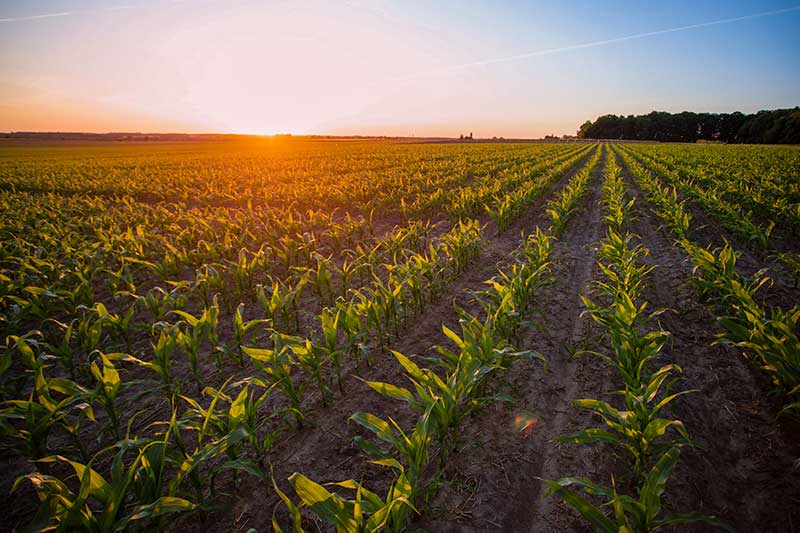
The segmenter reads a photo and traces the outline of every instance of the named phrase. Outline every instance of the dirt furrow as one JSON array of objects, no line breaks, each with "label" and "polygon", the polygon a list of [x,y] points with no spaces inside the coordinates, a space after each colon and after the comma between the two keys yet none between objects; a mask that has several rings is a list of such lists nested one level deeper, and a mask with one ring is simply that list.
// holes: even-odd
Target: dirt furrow
[{"label": "dirt furrow", "polygon": [[[650,251],[647,261],[655,267],[650,276],[645,297],[654,309],[669,309],[658,318],[663,328],[671,332],[672,336],[660,363],[676,362],[684,371],[675,389],[697,391],[677,399],[667,416],[683,420],[697,448],[684,450],[679,465],[668,485],[667,503],[675,511],[693,511],[716,515],[739,531],[792,531],[792,524],[800,524],[800,477],[790,473],[796,470],[795,460],[800,454],[797,427],[776,416],[779,406],[767,393],[768,383],[742,356],[740,350],[711,345],[717,328],[713,312],[703,305],[696,290],[689,282],[691,267],[687,257],[673,243],[672,237],[649,208],[641,191],[623,164],[623,173],[628,181],[631,195],[635,197],[639,215],[632,229]],[[697,526],[696,531],[707,530],[707,526]]]},{"label": "dirt furrow", "polygon": [[[275,477],[282,489],[293,495],[286,480],[291,473],[300,472],[321,483],[354,478],[380,493],[389,481],[388,472],[370,464],[353,442],[354,435],[371,436],[358,430],[348,419],[355,411],[366,410],[382,417],[390,416],[401,423],[410,420],[412,415],[401,402],[386,399],[373,392],[358,378],[388,382],[405,385],[400,367],[389,353],[374,353],[375,363],[371,368],[351,371],[345,379],[343,394],[337,395],[332,406],[323,409],[319,404],[308,414],[306,427],[291,434],[276,447],[271,454]],[[498,265],[508,261],[511,253],[521,242],[521,232],[529,233],[545,221],[544,204],[559,190],[587,163],[588,154],[555,183],[503,234],[497,236],[492,224],[487,224],[486,236],[480,257],[472,268],[461,274],[444,295],[428,305],[421,316],[408,321],[391,347],[405,354],[430,355],[432,345],[446,341],[440,329],[443,323],[455,328],[457,319],[452,303],[477,313],[478,307],[471,300],[469,291],[485,288],[484,281],[496,274]],[[223,510],[215,512],[209,521],[230,531],[245,531],[251,527],[265,526],[270,523],[273,509],[280,501],[271,489],[267,490],[254,478],[244,478],[239,488],[229,487],[235,494],[223,501]],[[192,528],[196,521],[188,520],[180,528]],[[255,498],[243,498],[242,494],[255,494]],[[199,525],[192,530],[199,531],[205,528]]]},{"label": "dirt furrow", "polygon": [[[745,275],[750,276],[762,269],[766,269],[768,274],[773,280],[767,292],[767,302],[771,305],[775,305],[787,309],[800,302],[800,287],[795,286],[794,275],[790,268],[784,263],[771,256],[763,257],[752,252],[748,244],[730,233],[683,192],[678,190],[678,197],[685,201],[684,207],[692,218],[690,233],[690,237],[692,241],[702,246],[715,248],[724,246],[726,242],[732,243],[739,255],[737,262],[737,268]],[[662,177],[656,174],[663,183],[667,183]],[[622,158],[618,160],[622,165]]]},{"label": "dirt furrow", "polygon": [[[596,357],[575,353],[588,348],[595,348],[602,332],[586,317],[580,316],[584,308],[580,296],[587,294],[598,273],[596,262],[596,247],[603,234],[601,198],[603,181],[599,175],[593,182],[591,193],[583,212],[573,220],[555,250],[554,259],[558,267],[552,293],[543,295],[549,370],[529,391],[530,402],[541,407],[541,425],[537,426],[530,452],[536,463],[523,482],[523,497],[516,502],[514,511],[506,520],[503,530],[543,532],[585,530],[585,524],[557,498],[544,498],[545,486],[539,479],[556,479],[569,475],[585,475],[595,478],[603,478],[611,464],[596,448],[558,442],[558,437],[586,428],[593,422],[589,413],[572,405],[576,398],[601,398],[613,384],[611,371]],[[611,154],[606,148],[606,159]]]},{"label": "dirt furrow", "polygon": [[[591,360],[581,357],[573,358],[572,353],[583,346],[589,324],[579,317],[582,306],[578,295],[584,292],[594,273],[594,245],[601,232],[597,202],[601,192],[601,162],[590,182],[590,191],[559,242],[555,243],[552,252],[556,284],[543,288],[535,304],[539,314],[533,318],[539,326],[530,328],[520,348],[539,351],[547,357],[546,366],[537,360],[521,360],[510,369],[504,382],[498,384],[496,392],[505,393],[514,399],[513,403],[496,403],[473,415],[464,429],[458,449],[450,455],[439,494],[417,526],[430,531],[524,531],[537,524],[553,523],[553,529],[563,530],[564,519],[560,509],[550,508],[542,499],[540,476],[555,475],[563,468],[587,468],[598,459],[579,450],[562,448],[554,440],[578,423],[583,414],[575,411],[569,403],[571,399],[604,382]],[[530,219],[528,230],[544,222],[544,213]]]}]

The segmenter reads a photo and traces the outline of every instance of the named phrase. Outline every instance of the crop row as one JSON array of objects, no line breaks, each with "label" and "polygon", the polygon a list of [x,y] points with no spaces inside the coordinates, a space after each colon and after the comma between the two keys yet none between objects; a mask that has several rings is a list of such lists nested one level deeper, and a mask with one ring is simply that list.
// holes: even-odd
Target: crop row
[{"label": "crop row", "polygon": [[[626,228],[631,220],[634,201],[626,198],[626,188],[614,155],[606,158],[604,193],[604,219],[607,224],[607,234],[598,247],[598,265],[603,276],[594,286],[595,300],[583,296],[588,315],[603,328],[608,345],[607,350],[593,350],[586,353],[600,358],[613,370],[623,386],[613,395],[620,400],[611,403],[596,399],[578,399],[575,404],[589,411],[602,421],[602,426],[582,430],[574,434],[561,437],[562,441],[581,444],[608,445],[624,455],[627,468],[621,479],[613,479],[610,487],[597,484],[586,478],[567,477],[555,481],[547,480],[549,495],[556,495],[576,510],[595,527],[604,532],[648,532],[664,527],[699,521],[715,523],[714,518],[684,513],[662,513],[662,499],[666,484],[679,458],[680,447],[690,443],[688,434],[681,420],[662,418],[662,413],[674,399],[691,391],[671,392],[675,380],[669,376],[682,370],[675,364],[657,365],[669,333],[659,329],[650,329],[654,313],[649,313],[643,294],[652,268],[642,263],[648,251],[642,244],[634,244],[634,237]],[[602,504],[592,503],[601,498]]]},{"label": "crop row", "polygon": [[763,223],[769,223],[769,219],[784,222],[796,228],[800,225],[800,198],[797,193],[800,182],[800,152],[794,147],[770,147],[766,146],[748,147],[661,145],[657,147],[653,146],[638,145],[633,148],[636,153],[658,161],[685,179],[689,179],[698,186],[710,191],[732,204],[739,206]]},{"label": "crop row", "polygon": [[787,311],[777,307],[767,307],[759,293],[765,291],[770,279],[761,271],[749,278],[737,272],[736,265],[737,252],[728,244],[718,249],[704,249],[687,238],[690,218],[682,203],[676,200],[675,190],[663,186],[657,176],[649,172],[626,153],[621,152],[626,165],[630,170],[654,207],[656,213],[676,235],[678,244],[687,254],[694,265],[694,280],[704,296],[713,301],[720,314],[717,320],[723,331],[718,335],[720,342],[739,347],[747,357],[765,371],[772,381],[786,396],[785,410],[797,411],[800,407],[800,340],[795,332],[800,319],[800,309],[797,305]]},{"label": "crop row", "polygon": [[[384,497],[353,479],[327,484],[338,488],[335,492],[297,472],[288,479],[300,499],[299,505],[283,492],[278,492],[289,512],[293,531],[303,531],[301,508],[306,507],[321,520],[336,527],[337,531],[402,531],[434,493],[448,457],[457,444],[460,425],[469,414],[486,403],[503,399],[485,392],[488,378],[507,371],[514,361],[523,356],[544,357],[533,351],[518,351],[513,341],[541,286],[548,282],[550,247],[556,233],[560,232],[587,190],[587,183],[597,162],[597,156],[550,202],[548,212],[553,226],[546,232],[536,229],[516,252],[514,262],[501,269],[495,277],[487,282],[490,288],[477,294],[483,319],[456,307],[461,330],[460,334],[443,325],[443,333],[455,346],[455,350],[437,345],[438,357],[425,359],[429,367],[420,366],[413,359],[398,352],[393,352],[411,386],[407,388],[384,382],[366,382],[378,394],[406,403],[416,415],[414,424],[404,427],[392,418],[384,419],[371,413],[357,412],[349,419],[374,434],[375,440],[357,439],[358,444],[374,464],[391,469],[394,477]],[[354,491],[353,497],[342,496],[340,488]],[[274,517],[273,524],[278,531],[278,521]]]}]

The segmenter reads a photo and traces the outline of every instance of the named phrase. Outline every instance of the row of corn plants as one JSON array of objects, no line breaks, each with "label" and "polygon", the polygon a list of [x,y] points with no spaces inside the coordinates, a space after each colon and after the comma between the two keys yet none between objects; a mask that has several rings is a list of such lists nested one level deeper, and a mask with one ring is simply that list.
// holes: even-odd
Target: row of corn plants
[{"label": "row of corn plants", "polygon": [[675,200],[674,191],[662,186],[657,176],[649,172],[626,153],[621,152],[625,163],[655,208],[655,212],[676,235],[678,244],[693,262],[693,279],[701,291],[721,311],[717,321],[723,330],[718,335],[719,342],[740,348],[749,360],[761,368],[786,398],[784,411],[797,412],[800,408],[800,341],[796,332],[800,317],[800,307],[795,306],[788,310],[769,306],[763,302],[763,293],[771,279],[762,271],[748,277],[737,272],[736,263],[737,253],[730,244],[716,249],[702,248],[689,239],[688,230],[689,215],[683,210],[683,205]]},{"label": "row of corn plants", "polygon": [[640,145],[634,147],[637,153],[651,157],[702,187],[715,190],[727,200],[768,225],[770,219],[796,230],[800,225],[800,205],[797,198],[795,180],[786,178],[796,174],[797,167],[800,162],[800,155],[794,147],[784,146],[741,146],[674,144],[666,145]]},{"label": "row of corn plants", "polygon": [[485,203],[485,209],[495,222],[500,233],[506,230],[512,222],[546,191],[548,187],[563,176],[592,150],[593,154],[585,166],[592,168],[600,156],[600,149],[591,145],[579,150],[577,154],[562,162],[549,168],[539,179],[523,181],[517,188],[504,194],[495,196],[491,204]]},{"label": "row of corn plants", "polygon": [[744,212],[740,205],[727,201],[715,188],[705,188],[700,186],[688,176],[684,176],[653,157],[636,152],[628,148],[620,148],[628,151],[632,156],[636,157],[639,163],[660,176],[671,185],[687,196],[722,225],[727,230],[744,241],[751,244],[754,249],[766,252],[770,247],[769,239],[774,223],[763,226],[759,225],[752,221],[752,213]]},{"label": "row of corn plants", "polygon": [[689,513],[663,513],[662,500],[666,485],[679,458],[680,447],[689,444],[688,434],[681,420],[663,418],[663,412],[674,399],[691,391],[672,392],[676,380],[670,376],[682,370],[675,364],[658,365],[658,359],[669,336],[667,331],[649,328],[656,313],[649,312],[643,294],[651,268],[642,262],[648,251],[643,245],[634,243],[634,236],[626,229],[633,216],[633,201],[627,198],[625,185],[613,155],[606,160],[603,200],[607,234],[598,247],[598,265],[603,276],[594,286],[594,299],[582,297],[588,315],[603,327],[609,350],[587,351],[591,355],[599,357],[615,371],[623,387],[614,393],[619,402],[607,402],[597,399],[578,399],[574,404],[590,411],[603,425],[561,437],[562,441],[581,444],[608,445],[625,458],[628,469],[623,480],[612,479],[611,487],[598,484],[586,478],[572,477],[546,481],[549,495],[556,495],[576,510],[597,529],[609,532],[627,531],[644,532],[698,521],[717,523],[713,518]]},{"label": "row of corn plants", "polygon": [[[138,413],[129,417],[126,433],[123,414],[139,396],[123,401],[123,390],[159,391],[175,413],[177,432],[171,431],[172,439],[179,439],[186,430],[198,434],[194,449],[183,441],[179,445],[187,461],[210,461],[223,453],[229,460],[210,469],[208,480],[227,470],[263,473],[267,470],[266,457],[279,432],[266,427],[275,417],[291,419],[301,425],[304,416],[301,406],[303,392],[308,382],[319,385],[325,399],[330,388],[324,379],[326,366],[335,365],[338,379],[340,358],[350,353],[361,354],[370,332],[368,323],[372,317],[382,330],[430,297],[474,258],[481,240],[480,226],[474,221],[459,224],[425,254],[410,254],[408,262],[399,264],[387,284],[378,279],[369,296],[360,292],[345,306],[324,310],[321,316],[323,339],[309,339],[273,332],[271,349],[252,348],[251,329],[269,322],[265,320],[244,321],[240,305],[234,315],[235,342],[223,345],[218,337],[219,311],[216,294],[198,317],[181,310],[170,310],[161,318],[180,317],[173,325],[163,320],[153,326],[152,358],[135,357],[126,353],[103,353],[95,347],[102,333],[115,319],[101,303],[94,310],[97,317],[86,361],[96,387],[91,389],[53,373],[53,365],[74,357],[70,350],[71,325],[65,328],[66,339],[57,348],[43,341],[40,332],[33,331],[23,337],[9,336],[3,355],[2,373],[10,368],[12,359],[22,360],[28,368],[22,380],[4,384],[4,395],[16,399],[32,384],[28,401],[9,400],[0,414],[3,435],[14,440],[18,452],[36,463],[39,475],[45,473],[55,457],[87,466],[108,448],[92,455],[83,444],[79,432],[98,426],[97,437],[113,447],[129,438]],[[206,385],[199,363],[203,352],[220,356],[227,347],[239,361],[246,355],[262,373],[215,388]],[[86,498],[70,510],[54,504],[59,495],[42,489],[41,524],[76,523],[64,513],[83,512]],[[173,372],[173,356],[178,348],[186,355],[200,396],[190,397]],[[123,382],[120,362],[144,367],[158,377],[153,387],[140,380]],[[275,403],[275,393],[282,397],[283,405],[263,416],[269,402]],[[413,278],[424,294],[415,298],[410,286]],[[186,500],[176,511],[192,509],[199,505]],[[67,487],[65,481],[55,476],[49,486]],[[199,488],[194,501],[203,501],[207,495]],[[56,432],[70,437],[72,444],[65,444]],[[28,477],[35,486],[41,488],[38,477]],[[126,501],[138,502],[131,494],[124,494]],[[194,484],[201,488],[205,486],[195,475]],[[84,368],[79,364],[70,364],[70,368]],[[94,416],[99,407],[104,416]],[[243,457],[247,452],[255,461]],[[170,466],[184,468],[173,461]],[[225,368],[218,358],[219,370]],[[297,379],[302,371],[306,379]],[[180,406],[189,406],[180,414]],[[142,430],[153,430],[148,424]]]},{"label": "row of corn plants", "polygon": [[[637,159],[637,162],[678,188],[721,224],[724,228],[758,254],[768,256],[785,264],[794,275],[795,287],[800,283],[800,254],[777,250],[770,236],[775,225],[771,220],[762,225],[754,222],[754,211],[744,211],[744,205],[754,205],[750,195],[759,193],[764,187],[775,186],[778,180],[762,177],[759,184],[746,186],[739,182],[739,187],[746,190],[726,188],[726,180],[719,179],[718,175],[712,180],[703,177],[704,167],[683,167],[670,158],[657,157],[653,154],[635,150],[628,153]],[[781,194],[771,197],[770,206],[778,210],[791,213],[798,210],[796,206],[787,205],[787,198],[792,198],[780,187]],[[787,217],[790,224],[797,226],[797,220],[792,214],[779,216]],[[766,211],[763,199],[754,203],[762,213]],[[727,198],[733,193],[735,200]]]},{"label": "row of corn plants", "polygon": [[[577,146],[565,151],[556,151],[545,157],[531,160],[522,165],[505,169],[495,175],[488,175],[478,182],[473,182],[470,187],[453,190],[441,190],[433,196],[447,197],[447,201],[442,204],[451,218],[456,219],[476,216],[484,211],[485,206],[490,203],[497,203],[497,199],[511,193],[522,185],[541,178],[558,166],[570,162],[574,165],[578,160],[588,152],[591,146]],[[429,198],[424,201],[440,201],[440,198]]]},{"label": "row of corn plants", "polygon": [[[488,402],[503,400],[502,396],[487,394],[486,387],[488,378],[504,373],[521,357],[544,357],[536,352],[518,350],[515,345],[522,318],[528,313],[540,288],[550,282],[550,248],[556,233],[561,231],[587,189],[586,185],[596,161],[596,156],[590,166],[573,178],[551,203],[548,212],[552,225],[548,231],[535,230],[515,253],[515,261],[500,270],[494,278],[486,282],[489,289],[476,293],[483,319],[458,308],[460,333],[443,326],[443,333],[455,345],[455,349],[437,345],[437,357],[424,360],[430,366],[423,366],[412,358],[393,350],[394,355],[412,386],[407,388],[389,383],[366,381],[367,385],[380,395],[406,403],[416,415],[414,424],[404,426],[392,418],[385,419],[368,412],[356,412],[350,420],[375,435],[373,440],[357,437],[356,442],[373,463],[392,470],[393,477],[385,496],[378,495],[354,479],[322,485],[299,473],[294,474],[288,479],[301,502],[296,503],[284,492],[279,493],[290,514],[292,531],[303,531],[301,508],[306,507],[321,520],[341,531],[402,531],[433,496],[449,455],[457,445],[460,425],[469,414]],[[341,489],[348,489],[353,496],[341,495]],[[272,523],[277,531],[282,529],[275,518]]]}]

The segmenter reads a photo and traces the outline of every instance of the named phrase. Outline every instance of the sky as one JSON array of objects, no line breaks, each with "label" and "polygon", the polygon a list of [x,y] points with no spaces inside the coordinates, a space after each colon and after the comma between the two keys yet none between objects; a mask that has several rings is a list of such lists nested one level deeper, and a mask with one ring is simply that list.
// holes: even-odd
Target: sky
[{"label": "sky", "polygon": [[21,1],[0,0],[0,131],[83,131],[196,132],[456,136],[473,132],[476,137],[538,137],[548,134],[573,134],[582,122],[604,114],[638,114],[657,111],[749,112],[800,105],[800,1],[672,0],[668,2],[565,0],[532,1],[300,0],[39,0]]}]

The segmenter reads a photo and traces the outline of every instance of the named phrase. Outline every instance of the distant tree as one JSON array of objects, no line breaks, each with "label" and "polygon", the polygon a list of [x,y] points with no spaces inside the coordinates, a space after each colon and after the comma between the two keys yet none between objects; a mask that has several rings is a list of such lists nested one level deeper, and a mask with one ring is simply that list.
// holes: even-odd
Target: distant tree
[{"label": "distant tree", "polygon": [[460,134],[459,139],[462,140],[464,139],[464,135],[462,134]]},{"label": "distant tree", "polygon": [[577,132],[577,136],[580,138],[589,138],[588,133],[591,128],[592,128],[593,124],[590,120],[585,121],[580,127]]},{"label": "distant tree", "polygon": [[646,115],[636,116],[632,115],[626,116],[606,115],[598,117],[595,122],[587,121],[581,125],[578,131],[579,138],[653,140],[667,142],[695,142],[701,140],[711,140],[732,143],[800,144],[800,106],[792,109],[783,109],[764,111],[749,115],[738,112],[723,114],[685,112],[674,114],[654,111]]}]

